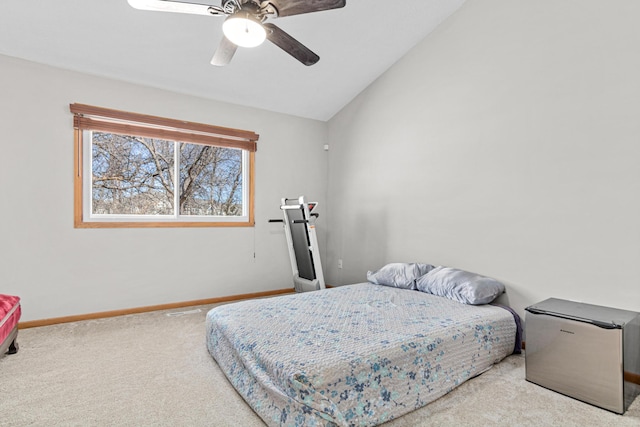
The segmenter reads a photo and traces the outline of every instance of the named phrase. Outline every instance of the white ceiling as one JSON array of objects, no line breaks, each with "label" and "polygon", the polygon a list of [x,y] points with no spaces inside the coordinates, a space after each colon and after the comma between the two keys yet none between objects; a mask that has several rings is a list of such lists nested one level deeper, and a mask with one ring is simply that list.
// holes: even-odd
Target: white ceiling
[{"label": "white ceiling", "polygon": [[[126,0],[1,0],[0,5],[0,54],[21,58],[62,68],[212,99],[325,121],[329,119],[464,3],[465,0],[348,0],[345,8],[271,20],[321,57],[317,64],[306,67],[268,41],[256,48],[239,48],[230,64],[225,67],[213,67],[209,62],[222,36],[221,27],[223,18],[137,10],[130,7]],[[219,0],[201,0],[198,2],[219,5]]]}]

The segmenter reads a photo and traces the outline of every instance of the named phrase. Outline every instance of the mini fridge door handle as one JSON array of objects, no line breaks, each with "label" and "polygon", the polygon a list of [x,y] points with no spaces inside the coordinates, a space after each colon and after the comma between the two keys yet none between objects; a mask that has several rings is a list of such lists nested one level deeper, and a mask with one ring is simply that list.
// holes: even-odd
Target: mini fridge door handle
[{"label": "mini fridge door handle", "polygon": [[532,307],[529,307],[525,309],[532,314],[537,315],[548,315],[553,317],[557,317],[580,322],[592,324],[593,325],[605,329],[622,329],[622,326],[617,324],[613,321],[609,323],[596,320],[585,319],[564,314],[559,314],[537,309]]}]

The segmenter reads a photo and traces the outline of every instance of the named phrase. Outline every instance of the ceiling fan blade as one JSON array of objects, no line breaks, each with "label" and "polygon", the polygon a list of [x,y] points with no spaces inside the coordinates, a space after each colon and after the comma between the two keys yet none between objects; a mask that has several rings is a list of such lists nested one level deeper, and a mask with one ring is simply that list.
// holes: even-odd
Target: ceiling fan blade
[{"label": "ceiling fan blade", "polygon": [[305,65],[309,66],[315,64],[320,59],[319,56],[281,29],[273,24],[269,23],[262,24],[267,31],[267,39]]},{"label": "ceiling fan blade", "polygon": [[190,3],[166,0],[127,0],[130,6],[137,9],[143,10],[160,11],[182,13],[203,15],[226,16],[226,14],[222,8],[205,4]]},{"label": "ceiling fan blade", "polygon": [[277,9],[279,18],[280,17],[295,15],[314,12],[335,9],[344,7],[346,3],[346,0],[269,0],[269,2]]},{"label": "ceiling fan blade", "polygon": [[224,35],[211,61],[211,64],[217,66],[224,66],[228,64],[231,60],[236,52],[237,46],[226,38]]}]

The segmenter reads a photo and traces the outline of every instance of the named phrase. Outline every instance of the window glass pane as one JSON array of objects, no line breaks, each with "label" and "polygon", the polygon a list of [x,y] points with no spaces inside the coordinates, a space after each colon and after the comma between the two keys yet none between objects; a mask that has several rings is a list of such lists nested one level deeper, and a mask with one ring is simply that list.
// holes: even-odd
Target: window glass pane
[{"label": "window glass pane", "polygon": [[227,148],[186,143],[180,143],[180,192],[179,207],[181,215],[200,216],[204,215],[225,216],[243,216],[243,153],[241,149]]},{"label": "window glass pane", "polygon": [[173,215],[174,193],[173,174],[175,161],[174,156],[174,143],[169,141],[99,132],[93,132],[91,149],[92,155],[92,214],[147,215]]}]

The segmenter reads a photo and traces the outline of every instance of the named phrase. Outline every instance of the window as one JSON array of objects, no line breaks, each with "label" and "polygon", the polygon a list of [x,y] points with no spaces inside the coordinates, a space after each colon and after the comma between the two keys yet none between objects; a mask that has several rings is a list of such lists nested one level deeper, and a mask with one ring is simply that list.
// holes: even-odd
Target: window
[{"label": "window", "polygon": [[117,227],[253,226],[254,160],[258,135],[252,132],[125,112],[71,103],[70,108],[74,114],[75,142],[75,195],[74,224],[79,228]]}]

